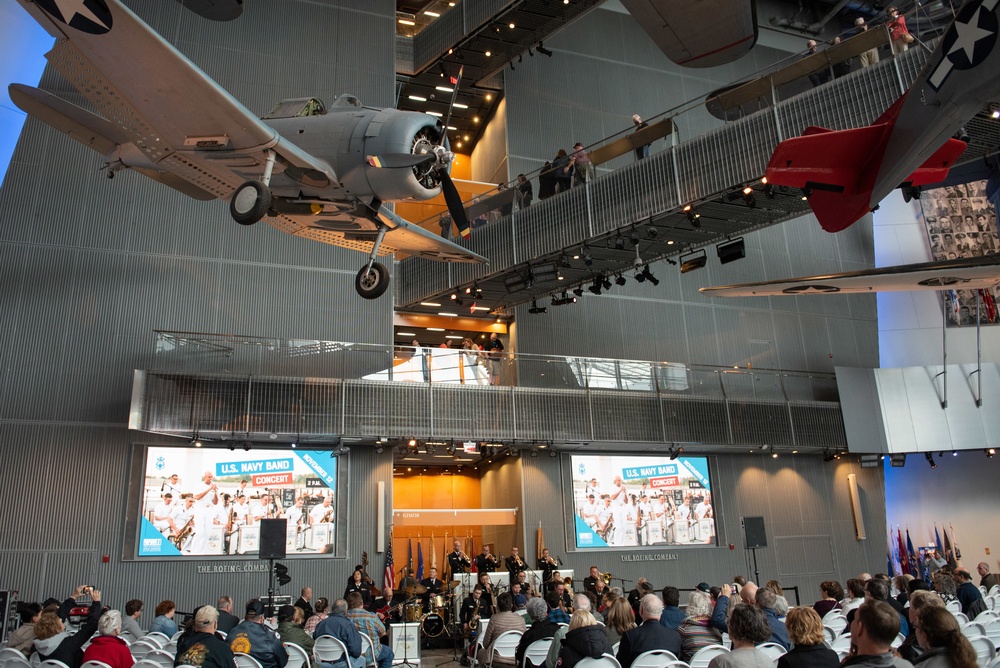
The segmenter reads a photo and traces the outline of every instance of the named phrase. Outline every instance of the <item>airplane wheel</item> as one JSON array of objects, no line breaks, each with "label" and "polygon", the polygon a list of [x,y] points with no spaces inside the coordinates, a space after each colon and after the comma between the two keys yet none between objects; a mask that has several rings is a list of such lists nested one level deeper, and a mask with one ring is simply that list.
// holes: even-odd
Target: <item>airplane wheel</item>
[{"label": "airplane wheel", "polygon": [[230,205],[230,212],[233,219],[241,225],[253,225],[264,217],[271,205],[271,194],[268,188],[258,181],[246,181],[233,194]]},{"label": "airplane wheel", "polygon": [[387,269],[379,263],[373,263],[370,271],[367,270],[367,266],[362,268],[358,273],[356,277],[355,285],[357,293],[362,297],[366,299],[376,299],[385,293],[388,288],[389,282],[389,277]]}]

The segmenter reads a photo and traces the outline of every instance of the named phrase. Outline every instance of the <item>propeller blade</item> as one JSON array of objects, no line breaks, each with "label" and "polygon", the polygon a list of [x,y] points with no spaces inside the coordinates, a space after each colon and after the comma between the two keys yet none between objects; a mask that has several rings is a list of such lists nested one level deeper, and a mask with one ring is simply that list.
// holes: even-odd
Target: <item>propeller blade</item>
[{"label": "propeller blade", "polygon": [[464,69],[464,65],[461,66],[453,87],[451,99],[444,124],[444,128],[439,145],[443,146],[447,137],[448,128],[453,109],[457,98],[458,89],[460,84]]},{"label": "propeller blade", "polygon": [[366,156],[366,161],[369,166],[377,168],[386,168],[390,169],[401,168],[410,168],[434,162],[437,158],[433,153],[429,153],[418,155],[403,153],[393,153],[381,155],[372,155]]},{"label": "propeller blade", "polygon": [[468,218],[459,193],[450,176],[446,170],[442,169],[439,173],[441,180],[442,189],[449,212],[460,233],[463,238],[468,238],[471,232]]}]

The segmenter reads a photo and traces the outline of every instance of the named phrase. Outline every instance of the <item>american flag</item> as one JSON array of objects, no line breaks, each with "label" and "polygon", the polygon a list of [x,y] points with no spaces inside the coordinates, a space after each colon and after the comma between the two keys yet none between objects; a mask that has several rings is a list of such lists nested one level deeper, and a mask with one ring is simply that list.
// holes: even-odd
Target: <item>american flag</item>
[{"label": "american flag", "polygon": [[391,537],[386,552],[385,562],[384,583],[383,587],[389,587],[395,589],[393,556],[392,541]]}]

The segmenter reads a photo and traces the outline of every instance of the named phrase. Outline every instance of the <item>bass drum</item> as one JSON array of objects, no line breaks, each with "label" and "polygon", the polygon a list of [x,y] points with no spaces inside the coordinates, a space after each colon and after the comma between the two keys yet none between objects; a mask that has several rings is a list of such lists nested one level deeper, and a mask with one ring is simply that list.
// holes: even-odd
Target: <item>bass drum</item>
[{"label": "bass drum", "polygon": [[430,613],[424,615],[420,623],[420,631],[427,637],[437,637],[441,635],[445,628],[444,618],[440,614],[434,613]]}]

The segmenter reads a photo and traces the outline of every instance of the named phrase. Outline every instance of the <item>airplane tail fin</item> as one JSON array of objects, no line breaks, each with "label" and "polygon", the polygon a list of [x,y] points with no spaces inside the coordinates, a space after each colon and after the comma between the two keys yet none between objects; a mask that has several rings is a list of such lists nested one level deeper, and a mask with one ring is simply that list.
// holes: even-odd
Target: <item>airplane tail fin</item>
[{"label": "airplane tail fin", "polygon": [[812,209],[824,230],[834,232],[845,229],[870,210],[871,184],[865,179],[866,167],[874,156],[880,156],[890,128],[885,125],[875,125],[855,129],[836,131],[815,127],[808,127],[803,136],[787,139],[779,144],[768,163],[766,174],[769,183],[804,189]]},{"label": "airplane tail fin", "polygon": [[910,185],[916,186],[940,182],[946,178],[953,163],[960,157],[967,147],[967,143],[958,139],[950,138],[929,158],[919,167],[907,177],[906,182]]}]

